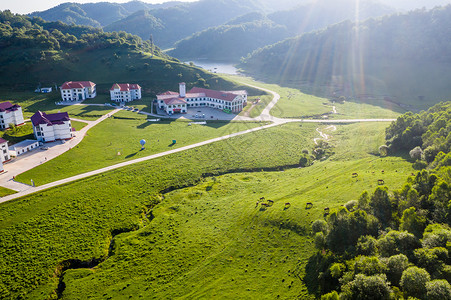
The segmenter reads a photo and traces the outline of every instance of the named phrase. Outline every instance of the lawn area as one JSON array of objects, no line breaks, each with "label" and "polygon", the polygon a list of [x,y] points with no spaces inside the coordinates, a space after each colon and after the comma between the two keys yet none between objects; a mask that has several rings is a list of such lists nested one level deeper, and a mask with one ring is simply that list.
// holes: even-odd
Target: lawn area
[{"label": "lawn area", "polygon": [[40,110],[42,111],[57,110],[59,106],[54,103],[61,100],[61,94],[58,92],[54,92],[46,94],[38,93],[34,93],[33,91],[13,90],[2,88],[0,90],[0,94],[1,102],[10,101],[11,103],[20,105],[22,108],[24,119],[30,118],[36,111]]},{"label": "lawn area", "polygon": [[[36,184],[40,185],[57,180],[101,168],[128,160],[142,157],[192,144],[209,139],[253,128],[261,125],[261,123],[237,122],[210,122],[206,125],[195,125],[189,126],[187,121],[172,121],[150,122],[146,121],[146,116],[126,111],[120,111],[110,118],[93,127],[81,143],[69,151],[44,164],[17,176],[16,180],[20,182],[29,182],[32,178]],[[144,138],[147,142],[145,150],[141,151],[141,146],[139,141]],[[172,140],[176,140],[176,144],[172,144]]]},{"label": "lawn area", "polygon": [[[263,95],[259,96],[256,96],[248,97],[248,101],[246,106],[244,107],[242,112],[238,115],[242,116],[246,116],[254,118],[259,116],[267,105],[272,101],[273,97],[272,95]],[[257,100],[258,98],[259,100],[258,104],[253,105],[253,102]]]},{"label": "lawn area", "polygon": [[329,116],[333,119],[350,119],[373,118],[395,118],[401,113],[406,112],[392,103],[384,101],[368,101],[364,103],[347,101],[343,104],[335,103],[326,98],[320,97],[305,93],[298,89],[280,86],[275,84],[268,84],[252,80],[251,78],[234,76],[228,76],[229,79],[269,89],[278,93],[281,97],[278,102],[271,111],[271,115],[282,118],[319,118],[324,114],[332,112],[332,107],[336,105],[337,114]]},{"label": "lawn area", "polygon": [[[62,299],[118,299],[134,297],[162,299],[175,298],[213,298],[218,297],[241,298],[308,298],[306,288],[301,281],[307,261],[313,250],[312,240],[309,234],[309,222],[321,216],[325,205],[333,208],[357,197],[365,188],[372,192],[381,178],[392,189],[400,187],[412,170],[410,164],[401,157],[380,158],[372,154],[384,140],[384,129],[388,124],[356,124],[339,126],[330,143],[334,144],[336,154],[329,160],[315,163],[312,167],[288,169],[283,172],[260,172],[298,164],[301,150],[312,148],[317,125],[292,123],[260,131],[102,174],[0,205],[0,254],[3,258],[0,263],[0,298],[12,298],[41,299],[56,295],[62,265],[83,266],[90,268],[65,271],[63,279],[65,290],[60,290]],[[256,200],[263,196],[274,201],[274,205],[263,212],[255,207]],[[305,202],[314,202],[312,210],[305,210]],[[252,173],[221,174],[247,170],[257,171]],[[291,206],[284,211],[285,202],[290,202]],[[358,172],[360,177],[352,178],[353,172]],[[162,195],[161,190],[174,190]]]},{"label": "lawn area", "polygon": [[78,131],[82,129],[83,128],[88,125],[88,123],[79,121],[71,120],[71,124],[73,129],[74,127],[76,131]]},{"label": "lawn area", "polygon": [[18,192],[2,187],[0,187],[0,197],[2,197],[17,193]]},{"label": "lawn area", "polygon": [[28,139],[34,139],[33,128],[31,122],[28,122],[23,125],[19,126],[16,126],[3,131],[0,131],[0,137],[8,141],[10,143],[7,145],[12,145],[21,141]]},{"label": "lawn area", "polygon": [[45,111],[46,113],[50,113],[67,112],[71,118],[76,118],[84,120],[93,121],[106,114],[112,111],[114,108],[106,106],[99,106],[77,105],[70,105],[68,106],[58,106],[56,109]]}]

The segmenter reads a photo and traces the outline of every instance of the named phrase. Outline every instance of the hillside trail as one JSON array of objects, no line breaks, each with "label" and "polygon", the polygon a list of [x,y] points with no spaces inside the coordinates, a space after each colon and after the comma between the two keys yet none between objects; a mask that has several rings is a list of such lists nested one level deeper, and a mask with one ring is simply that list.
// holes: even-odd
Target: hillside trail
[{"label": "hillside trail", "polygon": [[[314,138],[313,140],[316,146],[317,145],[319,144],[318,142],[319,140],[323,140],[328,141],[331,137],[332,136],[328,135],[321,131],[319,127],[315,129],[320,135],[322,137],[318,138]],[[336,131],[337,129],[335,125],[333,125],[326,127],[324,130]]]}]

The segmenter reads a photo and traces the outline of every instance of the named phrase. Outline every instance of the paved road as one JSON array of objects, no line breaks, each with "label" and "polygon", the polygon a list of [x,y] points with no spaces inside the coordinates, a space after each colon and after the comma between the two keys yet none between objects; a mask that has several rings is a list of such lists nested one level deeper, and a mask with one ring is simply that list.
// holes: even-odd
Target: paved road
[{"label": "paved road", "polygon": [[5,172],[0,174],[0,186],[2,186],[17,191],[22,191],[32,189],[30,185],[25,184],[14,181],[12,177],[18,175],[58,156],[74,147],[80,143],[86,135],[87,131],[121,109],[116,109],[94,121],[88,121],[76,119],[71,119],[87,123],[89,124],[73,134],[76,135],[70,140],[66,141],[64,144],[59,141],[44,144],[49,150],[44,150],[40,149],[31,151],[19,156],[12,161],[4,165]]},{"label": "paved road", "polygon": [[89,172],[88,172],[64,179],[36,187],[27,186],[27,188],[22,190],[18,193],[0,198],[0,203],[4,202],[37,192],[81,179],[91,176],[99,174],[119,168],[141,162],[157,158],[191,149],[216,142],[228,139],[234,137],[269,128],[280,125],[281,124],[273,123],[272,124],[259,127],[239,132],[208,140],[194,144],[152,155],[137,159],[132,160]]},{"label": "paved road", "polygon": [[[179,148],[137,159],[132,160],[86,173],[81,174],[37,187],[33,187],[12,181],[12,177],[25,171],[24,165],[20,171],[13,169],[9,170],[6,164],[4,169],[8,171],[5,175],[0,175],[0,185],[20,192],[16,194],[0,198],[0,203],[4,202],[53,187],[102,173],[133,164],[153,159],[205,145],[237,136],[269,128],[290,122],[323,123],[337,124],[338,123],[375,122],[390,122],[394,119],[354,119],[332,120],[288,119],[283,119],[272,116],[270,112],[280,98],[280,95],[273,91],[256,86],[245,84],[251,87],[265,91],[273,95],[273,99],[262,112],[259,117],[253,118],[238,116],[232,120],[251,121],[259,121],[272,122],[272,124],[263,126],[216,138]],[[55,154],[46,156],[49,152],[44,153],[40,152],[38,157],[33,157],[33,161],[25,165],[30,166],[26,170],[30,169],[42,163],[43,154],[47,160],[53,158],[68,150],[80,142],[88,130],[121,109],[116,109],[112,112],[107,114],[95,121],[91,122],[87,126],[77,133],[76,138],[61,146],[66,146],[55,148]],[[149,116],[159,117],[160,116],[143,112],[139,112]]]}]

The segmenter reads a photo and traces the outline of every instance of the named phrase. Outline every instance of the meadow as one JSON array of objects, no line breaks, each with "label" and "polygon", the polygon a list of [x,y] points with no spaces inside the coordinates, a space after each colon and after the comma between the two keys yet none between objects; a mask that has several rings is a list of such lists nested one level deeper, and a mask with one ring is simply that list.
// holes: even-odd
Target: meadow
[{"label": "meadow", "polygon": [[[189,125],[189,121],[182,121],[172,120],[156,122],[148,122],[146,116],[127,111],[121,111],[92,128],[81,143],[67,152],[35,168],[17,176],[16,180],[20,182],[28,182],[32,179],[38,186],[47,183],[75,175],[94,170],[118,163],[181,147],[205,140],[256,127],[262,124],[257,122],[232,122],[208,121],[207,125]],[[141,150],[141,146],[139,142],[142,138],[146,140],[145,150]],[[171,142],[175,140],[175,145]]]},{"label": "meadow", "polygon": [[[308,89],[283,86],[258,82],[257,85],[277,92],[282,97],[270,112],[273,116],[281,118],[296,118],[300,119],[309,118],[321,118],[322,115],[329,114],[329,119],[351,119],[374,118],[396,118],[400,113],[404,113],[405,110],[392,103],[381,100],[369,100],[365,102],[361,102],[353,100],[340,103],[326,97],[316,96],[312,93],[308,93]],[[249,84],[256,85],[256,82],[249,78],[233,76],[228,75],[228,78],[235,81]],[[338,114],[331,114],[334,105]],[[292,86],[296,86],[294,83]]]},{"label": "meadow", "polygon": [[[313,252],[312,240],[309,234],[309,223],[322,215],[324,206],[335,207],[357,197],[365,189],[372,191],[377,185],[377,179],[384,179],[387,186],[397,189],[412,171],[410,164],[401,157],[380,158],[374,154],[383,142],[386,123],[339,125],[330,142],[335,145],[335,156],[306,168],[291,168],[298,164],[301,151],[312,148],[317,125],[292,123],[252,133],[99,175],[23,198],[2,204],[0,214],[0,254],[4,259],[0,263],[0,297],[5,298],[23,297],[29,299],[58,297],[58,285],[63,274],[59,291],[61,299],[175,298],[209,298],[221,295],[239,298],[261,297],[266,298],[291,298],[308,297],[306,288],[301,280],[307,259]],[[256,201],[262,196],[275,201],[273,206],[264,211],[255,207]],[[312,210],[305,209],[305,202],[314,202]],[[359,178],[350,177],[353,172],[359,172]],[[284,210],[286,201],[292,205]]]}]

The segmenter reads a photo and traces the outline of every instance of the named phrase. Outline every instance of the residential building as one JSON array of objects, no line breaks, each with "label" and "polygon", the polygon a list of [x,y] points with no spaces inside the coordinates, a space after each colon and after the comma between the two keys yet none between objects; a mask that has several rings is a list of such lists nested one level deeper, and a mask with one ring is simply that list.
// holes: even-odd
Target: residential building
[{"label": "residential building", "polygon": [[111,100],[117,102],[129,102],[134,100],[141,99],[141,87],[137,84],[119,84],[115,83],[110,90]]},{"label": "residential building", "polygon": [[0,158],[1,162],[9,161],[10,159],[10,157],[8,143],[5,139],[1,138],[0,139]]},{"label": "residential building", "polygon": [[13,124],[17,126],[19,125],[23,125],[24,124],[24,120],[22,112],[22,108],[18,105],[14,104],[14,105],[9,102],[2,102],[4,103],[0,103],[0,129],[5,129],[9,128],[9,124]]},{"label": "residential building", "polygon": [[194,87],[186,94],[186,84],[182,82],[179,85],[179,93],[170,91],[157,95],[157,99],[158,107],[169,114],[180,113],[186,113],[189,107],[209,107],[235,113],[239,113],[247,103],[247,93],[245,90],[235,91],[219,91]]},{"label": "residential building", "polygon": [[9,147],[9,152],[11,156],[18,156],[28,152],[39,148],[39,142],[36,140],[31,140],[27,139],[27,140],[22,141],[13,145]]},{"label": "residential building", "polygon": [[61,96],[63,101],[82,101],[86,99],[96,97],[96,84],[90,81],[70,81],[64,83],[60,88],[61,92]]},{"label": "residential building", "polygon": [[38,141],[47,142],[58,140],[66,140],[72,138],[72,129],[70,119],[66,112],[63,113],[47,114],[38,110],[31,118],[33,126],[34,135]]}]

